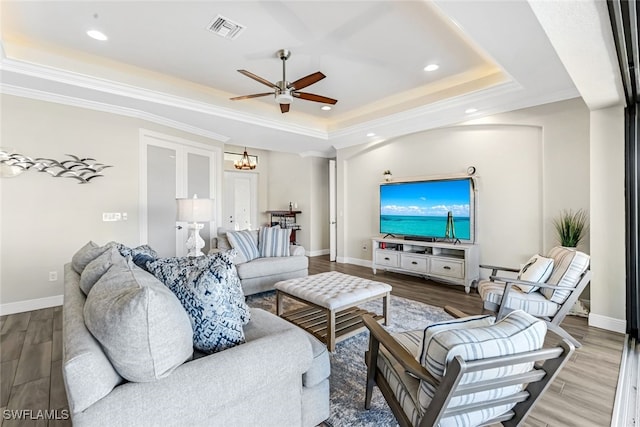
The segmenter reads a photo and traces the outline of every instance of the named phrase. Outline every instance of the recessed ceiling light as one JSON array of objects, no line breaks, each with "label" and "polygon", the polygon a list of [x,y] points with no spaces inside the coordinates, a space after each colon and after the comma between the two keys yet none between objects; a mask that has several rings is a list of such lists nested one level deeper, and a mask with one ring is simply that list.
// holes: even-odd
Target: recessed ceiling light
[{"label": "recessed ceiling light", "polygon": [[465,110],[465,112],[466,114],[470,114],[474,113],[478,111],[476,108],[469,108]]},{"label": "recessed ceiling light", "polygon": [[439,69],[439,65],[435,64],[430,64],[425,67],[424,66],[424,71],[431,72],[429,71],[434,71],[438,69]]},{"label": "recessed ceiling light", "polygon": [[368,137],[372,137],[376,136],[376,134],[372,132],[369,133],[368,132],[366,136]]},{"label": "recessed ceiling light", "polygon": [[104,41],[108,40],[108,37],[103,33],[97,30],[89,30],[88,32],[87,30],[87,35],[95,40]]},{"label": "recessed ceiling light", "polygon": [[327,111],[331,110],[333,108],[329,107],[331,106],[325,105],[321,107],[322,110]]}]

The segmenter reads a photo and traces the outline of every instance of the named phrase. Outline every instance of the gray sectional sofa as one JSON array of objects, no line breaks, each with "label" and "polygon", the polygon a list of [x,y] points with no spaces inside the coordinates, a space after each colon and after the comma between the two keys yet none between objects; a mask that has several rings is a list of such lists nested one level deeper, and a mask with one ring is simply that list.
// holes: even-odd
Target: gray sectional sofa
[{"label": "gray sectional sofa", "polygon": [[[166,372],[159,378],[140,382],[126,381],[109,358],[108,353],[87,327],[85,306],[95,286],[86,297],[80,286],[81,278],[69,262],[65,267],[65,289],[63,313],[63,376],[73,423],[78,426],[187,425],[251,426],[315,426],[329,417],[329,357],[325,346],[307,333],[275,315],[261,309],[251,309],[251,319],[244,327],[245,343],[219,352],[207,355],[194,351],[185,362]],[[149,275],[143,279],[155,279],[151,274],[138,269],[136,275]],[[117,330],[117,322],[108,316],[106,323]],[[162,326],[161,334],[172,334],[171,328]]]},{"label": "gray sectional sofa", "polygon": [[[236,266],[243,290],[246,296],[276,289],[272,286],[277,282],[294,278],[303,277],[308,276],[308,259],[305,254],[305,250],[303,246],[291,244],[290,247],[290,256],[280,257],[269,257],[257,258],[247,262],[239,257]],[[227,229],[218,229],[218,237],[211,240],[211,247],[221,251],[228,250],[232,248],[226,236]],[[258,238],[258,230],[251,230],[255,235],[256,242]]]}]

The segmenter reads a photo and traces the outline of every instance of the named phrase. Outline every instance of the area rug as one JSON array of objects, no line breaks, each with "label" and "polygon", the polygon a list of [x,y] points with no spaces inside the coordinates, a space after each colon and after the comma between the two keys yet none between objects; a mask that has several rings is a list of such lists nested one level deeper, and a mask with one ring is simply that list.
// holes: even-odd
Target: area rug
[{"label": "area rug", "polygon": [[[368,331],[364,331],[337,344],[335,353],[330,354],[331,370],[330,389],[331,412],[326,424],[333,427],[348,427],[361,426],[382,427],[398,425],[382,394],[375,386],[370,410],[364,410],[366,371],[364,356],[368,346]],[[391,296],[390,324],[384,328],[392,332],[422,329],[432,323],[452,318],[443,309],[396,296]],[[275,292],[269,292],[248,297],[247,302],[249,306],[264,309],[275,314]],[[382,313],[382,300],[377,300],[362,305],[359,307],[378,313]],[[298,304],[285,298],[285,311]]]}]

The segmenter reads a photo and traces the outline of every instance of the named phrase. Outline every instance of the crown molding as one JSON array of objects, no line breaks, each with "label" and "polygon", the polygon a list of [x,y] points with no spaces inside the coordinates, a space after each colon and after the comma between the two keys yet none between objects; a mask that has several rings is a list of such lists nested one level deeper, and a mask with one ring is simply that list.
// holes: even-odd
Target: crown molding
[{"label": "crown molding", "polygon": [[[329,132],[329,140],[343,139],[353,135],[359,135],[358,141],[337,141],[332,145],[336,149],[341,149],[361,144],[365,133],[380,129],[378,139],[372,142],[379,143],[404,135],[432,129],[486,116],[579,97],[580,95],[577,89],[570,89],[553,93],[530,97],[518,96],[512,96],[523,89],[515,80],[495,87],[474,92],[388,116],[335,131]],[[481,105],[494,98],[502,96],[511,96],[512,102],[501,103],[497,107],[482,108]],[[471,115],[464,114],[463,109],[470,105],[479,105],[480,113]],[[452,115],[451,110],[459,112]],[[385,129],[391,131],[385,134]]]},{"label": "crown molding", "polygon": [[[0,42],[0,69],[17,74],[105,93],[195,112],[294,134],[332,142],[334,150],[362,144],[365,134],[373,130],[380,135],[376,141],[381,142],[403,135],[427,130],[489,115],[579,97],[579,92],[574,88],[558,92],[538,94],[525,88],[514,79],[491,87],[343,128],[330,131],[262,117],[256,114],[241,112],[207,103],[95,77],[7,58]],[[139,118],[227,143],[232,138],[209,130],[133,108],[58,94],[48,91],[32,89],[22,86],[0,84],[0,90],[4,93]],[[470,105],[477,105],[481,112],[473,115],[466,115],[462,111]],[[496,107],[483,108],[487,103],[503,97],[507,102],[502,102]],[[316,151],[303,155],[317,156]],[[320,153],[322,157],[328,157],[327,153]]]},{"label": "crown molding", "polygon": [[256,114],[241,112],[228,108],[165,93],[69,71],[16,60],[2,56],[0,60],[0,69],[17,74],[69,85],[95,91],[158,104],[205,114],[268,128],[324,140],[328,140],[328,132],[307,126],[265,118]]},{"label": "crown molding", "polygon": [[124,107],[78,98],[27,88],[0,83],[0,93],[16,96],[61,104],[76,107],[120,115],[144,120],[215,140],[225,143],[229,141],[230,137],[170,119],[135,109]]}]

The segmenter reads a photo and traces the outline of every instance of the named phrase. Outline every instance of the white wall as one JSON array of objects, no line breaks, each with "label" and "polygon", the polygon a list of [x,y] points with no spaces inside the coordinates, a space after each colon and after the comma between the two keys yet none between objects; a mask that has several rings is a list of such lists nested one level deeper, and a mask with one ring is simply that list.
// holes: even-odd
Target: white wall
[{"label": "white wall", "polygon": [[[477,166],[480,184],[479,207],[479,242],[481,246],[481,262],[518,266],[536,251],[543,253],[558,244],[552,220],[564,209],[586,209],[590,216],[590,232],[577,248],[590,254],[593,276],[589,292],[591,301],[590,325],[624,332],[625,304],[624,271],[624,145],[623,112],[621,107],[590,112],[580,98],[486,117],[464,123],[459,126],[429,131],[407,136],[383,144],[365,143],[360,146],[338,150],[338,261],[370,265],[370,249],[363,251],[360,246],[372,235],[377,235],[378,196],[376,191],[384,169],[391,169],[396,180],[404,176],[463,172],[467,165]],[[533,129],[538,129],[539,156],[530,147]],[[527,213],[511,211],[512,205],[525,204],[533,209]],[[523,172],[539,175],[528,183],[520,176]],[[523,194],[530,199],[523,202]]]},{"label": "white wall", "polygon": [[268,202],[269,210],[285,210],[289,208],[289,202],[297,203],[298,209],[303,212],[297,216],[297,221],[301,228],[296,234],[297,241],[304,247],[309,255],[316,255],[328,249],[328,159],[313,157],[301,157],[296,154],[277,152],[270,152]]},{"label": "white wall", "polygon": [[593,275],[591,286],[591,311],[589,317],[590,324],[604,328],[624,332],[626,327],[625,294],[625,230],[624,157],[624,114],[623,107],[612,107],[604,109],[592,111],[590,115],[591,145],[591,177],[590,181],[591,191],[590,209],[591,221],[590,227],[591,243],[591,268]]},{"label": "white wall", "polygon": [[[144,128],[222,148],[222,143],[141,120],[90,110],[6,95],[2,95],[1,138],[0,146],[14,148],[19,152],[30,157],[42,157],[63,160],[67,153],[94,158],[101,162],[115,167],[104,170],[104,177],[98,178],[89,184],[81,185],[70,179],[52,177],[45,173],[29,171],[15,178],[2,179],[0,236],[2,251],[0,255],[0,306],[5,310],[8,305],[31,300],[45,304],[63,293],[63,266],[80,247],[90,240],[100,244],[113,240],[129,245],[139,245],[139,129]],[[128,221],[116,222],[102,222],[102,212],[128,212]],[[56,271],[59,278],[54,282],[48,282],[50,271]]]},{"label": "white wall", "polygon": [[350,214],[344,219],[345,252],[348,259],[371,260],[370,237],[379,234],[379,184],[382,180],[382,171],[388,169],[392,171],[394,181],[423,177],[427,178],[455,174],[464,174],[468,166],[473,165],[477,168],[476,180],[478,193],[477,202],[477,241],[481,246],[481,261],[501,265],[513,265],[514,260],[525,261],[534,253],[542,250],[542,151],[541,128],[533,126],[515,126],[474,125],[454,128],[439,129],[403,137],[358,153],[350,158],[342,158],[348,165],[343,181],[350,194],[345,201]]}]

